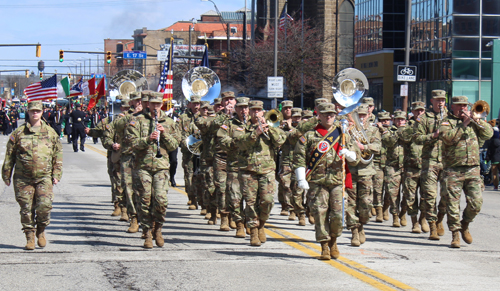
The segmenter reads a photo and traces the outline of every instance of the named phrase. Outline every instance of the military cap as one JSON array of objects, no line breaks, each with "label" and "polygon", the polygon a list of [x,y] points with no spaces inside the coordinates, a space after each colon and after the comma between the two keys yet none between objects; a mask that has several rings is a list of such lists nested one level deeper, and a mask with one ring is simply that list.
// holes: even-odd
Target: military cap
[{"label": "military cap", "polygon": [[389,112],[381,111],[383,112],[379,112],[378,115],[378,119],[381,120],[389,120],[391,119],[390,114]]},{"label": "military cap", "polygon": [[431,93],[433,99],[442,98],[446,98],[446,91],[444,90],[439,89],[435,90],[432,90]]},{"label": "military cap", "polygon": [[143,95],[139,92],[133,92],[129,94],[130,100],[136,100],[141,99],[141,95]]},{"label": "military cap", "polygon": [[305,118],[309,118],[313,117],[313,112],[309,110],[303,110],[302,113],[302,117]]},{"label": "military cap", "polygon": [[412,103],[412,110],[422,109],[425,110],[425,103],[420,101],[416,101]]},{"label": "military cap", "polygon": [[215,98],[214,101],[214,105],[221,105],[222,99],[220,98]]},{"label": "military cap", "polygon": [[335,110],[335,105],[332,103],[322,103],[318,105],[318,109],[320,113],[324,114],[325,113],[337,113],[336,108]]},{"label": "military cap", "polygon": [[152,91],[150,90],[144,90],[146,91],[141,91],[141,101],[149,101],[149,96],[150,98],[149,93]]},{"label": "military cap", "polygon": [[227,98],[235,98],[235,93],[232,91],[225,91],[227,92],[223,92],[221,95],[221,97],[222,99]]},{"label": "military cap", "polygon": [[374,106],[374,99],[371,97],[366,97],[362,98],[362,103],[365,104],[369,105]]},{"label": "military cap", "polygon": [[452,104],[469,104],[468,97],[464,96],[456,96],[452,97]]},{"label": "military cap", "polygon": [[129,101],[131,100],[129,99],[124,99],[122,100],[121,101],[121,107],[130,107]]},{"label": "military cap", "polygon": [[210,106],[209,101],[201,101],[200,104],[201,104],[200,108],[208,108]]},{"label": "military cap", "polygon": [[76,108],[81,107],[81,104],[78,102],[76,102],[75,105]]},{"label": "military cap", "polygon": [[398,110],[394,112],[394,119],[406,119],[406,112],[399,110]]},{"label": "military cap", "polygon": [[206,112],[210,115],[216,113],[214,111],[214,107],[212,105],[208,105],[208,112]]},{"label": "military cap", "polygon": [[152,103],[163,103],[163,97],[164,93],[160,92],[151,92],[147,95],[151,96],[149,98],[149,102]]},{"label": "military cap", "polygon": [[293,107],[293,101],[287,100],[285,101],[283,101],[281,102],[282,108],[289,107]]},{"label": "military cap", "polygon": [[364,103],[360,105],[357,110],[358,112],[358,114],[368,114],[368,107],[369,105],[365,103]]},{"label": "military cap", "polygon": [[319,99],[315,99],[315,106],[317,106],[322,103],[326,103],[329,101],[325,98],[317,98]]},{"label": "military cap", "polygon": [[302,115],[302,109],[300,108],[292,108],[292,117],[301,117]]},{"label": "military cap", "polygon": [[239,97],[237,98],[236,99],[236,106],[248,106],[249,104],[250,98],[246,97]]},{"label": "military cap", "polygon": [[263,109],[263,103],[262,101],[254,100],[252,101],[250,101],[249,104],[250,109]]},{"label": "military cap", "polygon": [[200,103],[201,99],[201,97],[199,96],[191,96],[190,104],[191,103]]},{"label": "military cap", "polygon": [[43,106],[42,101],[33,101],[28,103],[28,111],[31,110],[43,110]]}]

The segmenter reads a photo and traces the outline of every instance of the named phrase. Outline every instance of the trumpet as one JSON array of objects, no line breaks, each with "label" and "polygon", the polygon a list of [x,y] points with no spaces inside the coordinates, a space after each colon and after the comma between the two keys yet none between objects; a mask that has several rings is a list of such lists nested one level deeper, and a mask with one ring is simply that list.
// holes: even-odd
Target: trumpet
[{"label": "trumpet", "polygon": [[488,115],[490,111],[490,107],[488,103],[483,100],[479,100],[473,104],[471,102],[467,105],[471,107],[471,114],[466,114],[462,109],[462,113],[470,118],[471,122],[472,122],[481,128],[484,128],[477,120],[486,118]]},{"label": "trumpet", "polygon": [[162,158],[162,156],[160,146],[160,133],[157,129],[158,123],[158,119],[157,112],[156,110],[154,111],[155,115],[155,130],[158,131],[157,144],[157,151],[156,158]]}]

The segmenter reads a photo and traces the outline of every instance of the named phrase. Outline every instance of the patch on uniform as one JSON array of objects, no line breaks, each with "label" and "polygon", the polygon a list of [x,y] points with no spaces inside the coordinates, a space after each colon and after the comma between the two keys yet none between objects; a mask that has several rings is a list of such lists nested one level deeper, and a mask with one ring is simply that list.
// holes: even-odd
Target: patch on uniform
[{"label": "patch on uniform", "polygon": [[236,130],[240,131],[244,131],[244,129],[239,127],[237,127]]},{"label": "patch on uniform", "polygon": [[189,129],[186,125],[184,128],[184,131],[188,132],[189,130]]},{"label": "patch on uniform", "polygon": [[228,130],[228,126],[226,125],[222,125],[221,128],[227,131]]},{"label": "patch on uniform", "polygon": [[12,135],[11,134],[10,139],[13,143],[15,140],[14,136]]},{"label": "patch on uniform", "polygon": [[108,123],[107,125],[106,123],[105,128],[109,130],[110,129],[110,125]]},{"label": "patch on uniform", "polygon": [[302,144],[305,144],[306,142],[306,138],[303,136],[301,136],[299,140]]},{"label": "patch on uniform", "polygon": [[133,126],[137,125],[136,124],[136,122],[135,121],[131,121],[129,124]]},{"label": "patch on uniform", "polygon": [[441,125],[445,125],[448,126],[451,124],[448,122],[442,122]]},{"label": "patch on uniform", "polygon": [[322,153],[325,153],[330,147],[329,143],[325,141],[321,141],[318,145],[318,151]]},{"label": "patch on uniform", "polygon": [[416,120],[417,122],[421,122],[421,118],[419,116]]}]

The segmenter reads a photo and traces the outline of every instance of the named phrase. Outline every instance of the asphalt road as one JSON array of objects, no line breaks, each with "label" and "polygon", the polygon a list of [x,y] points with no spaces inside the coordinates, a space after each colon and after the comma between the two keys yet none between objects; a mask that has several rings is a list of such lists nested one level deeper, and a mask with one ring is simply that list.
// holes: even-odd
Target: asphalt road
[{"label": "asphalt road", "polygon": [[[500,193],[488,187],[484,194],[483,209],[471,227],[474,242],[470,246],[462,242],[462,249],[450,249],[451,235],[448,230],[440,241],[428,241],[428,234],[412,234],[410,226],[394,229],[389,221],[379,225],[373,222],[366,226],[367,242],[360,247],[350,247],[350,232],[345,231],[339,241],[341,258],[325,262],[317,260],[320,252],[319,244],[314,241],[313,225],[301,226],[279,214],[280,208],[277,202],[267,226],[268,241],[260,247],[249,247],[249,236],[244,239],[234,238],[235,231],[221,232],[218,226],[210,226],[199,214],[199,210],[187,210],[181,166],[179,165],[176,180],[179,186],[169,190],[169,207],[163,233],[166,240],[164,247],[145,251],[140,233],[126,234],[127,224],[110,215],[112,211],[110,188],[106,167],[105,151],[100,144],[88,144],[86,152],[74,153],[71,146],[63,140],[64,156],[64,171],[62,180],[55,188],[55,197],[51,223],[47,230],[48,245],[44,249],[38,248],[34,251],[23,251],[25,243],[19,217],[19,207],[14,198],[13,187],[0,186],[0,290],[219,290],[413,290],[498,290],[500,285],[500,227]],[[0,135],[0,161],[3,157],[8,137]]]}]

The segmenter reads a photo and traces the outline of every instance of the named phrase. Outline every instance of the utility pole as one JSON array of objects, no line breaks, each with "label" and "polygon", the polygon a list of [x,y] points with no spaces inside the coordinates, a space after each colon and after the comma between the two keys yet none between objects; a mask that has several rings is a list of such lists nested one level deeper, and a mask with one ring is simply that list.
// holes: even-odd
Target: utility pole
[{"label": "utility pole", "polygon": [[[407,10],[406,17],[407,15],[406,32],[406,36],[405,57],[405,66],[409,66],[410,52],[411,29],[411,20],[412,4],[412,0],[407,0]],[[402,109],[406,114],[408,107],[408,96],[404,96],[402,107]],[[408,83],[407,81],[403,83],[408,89]],[[408,90],[408,94],[409,92],[411,90]]]}]

